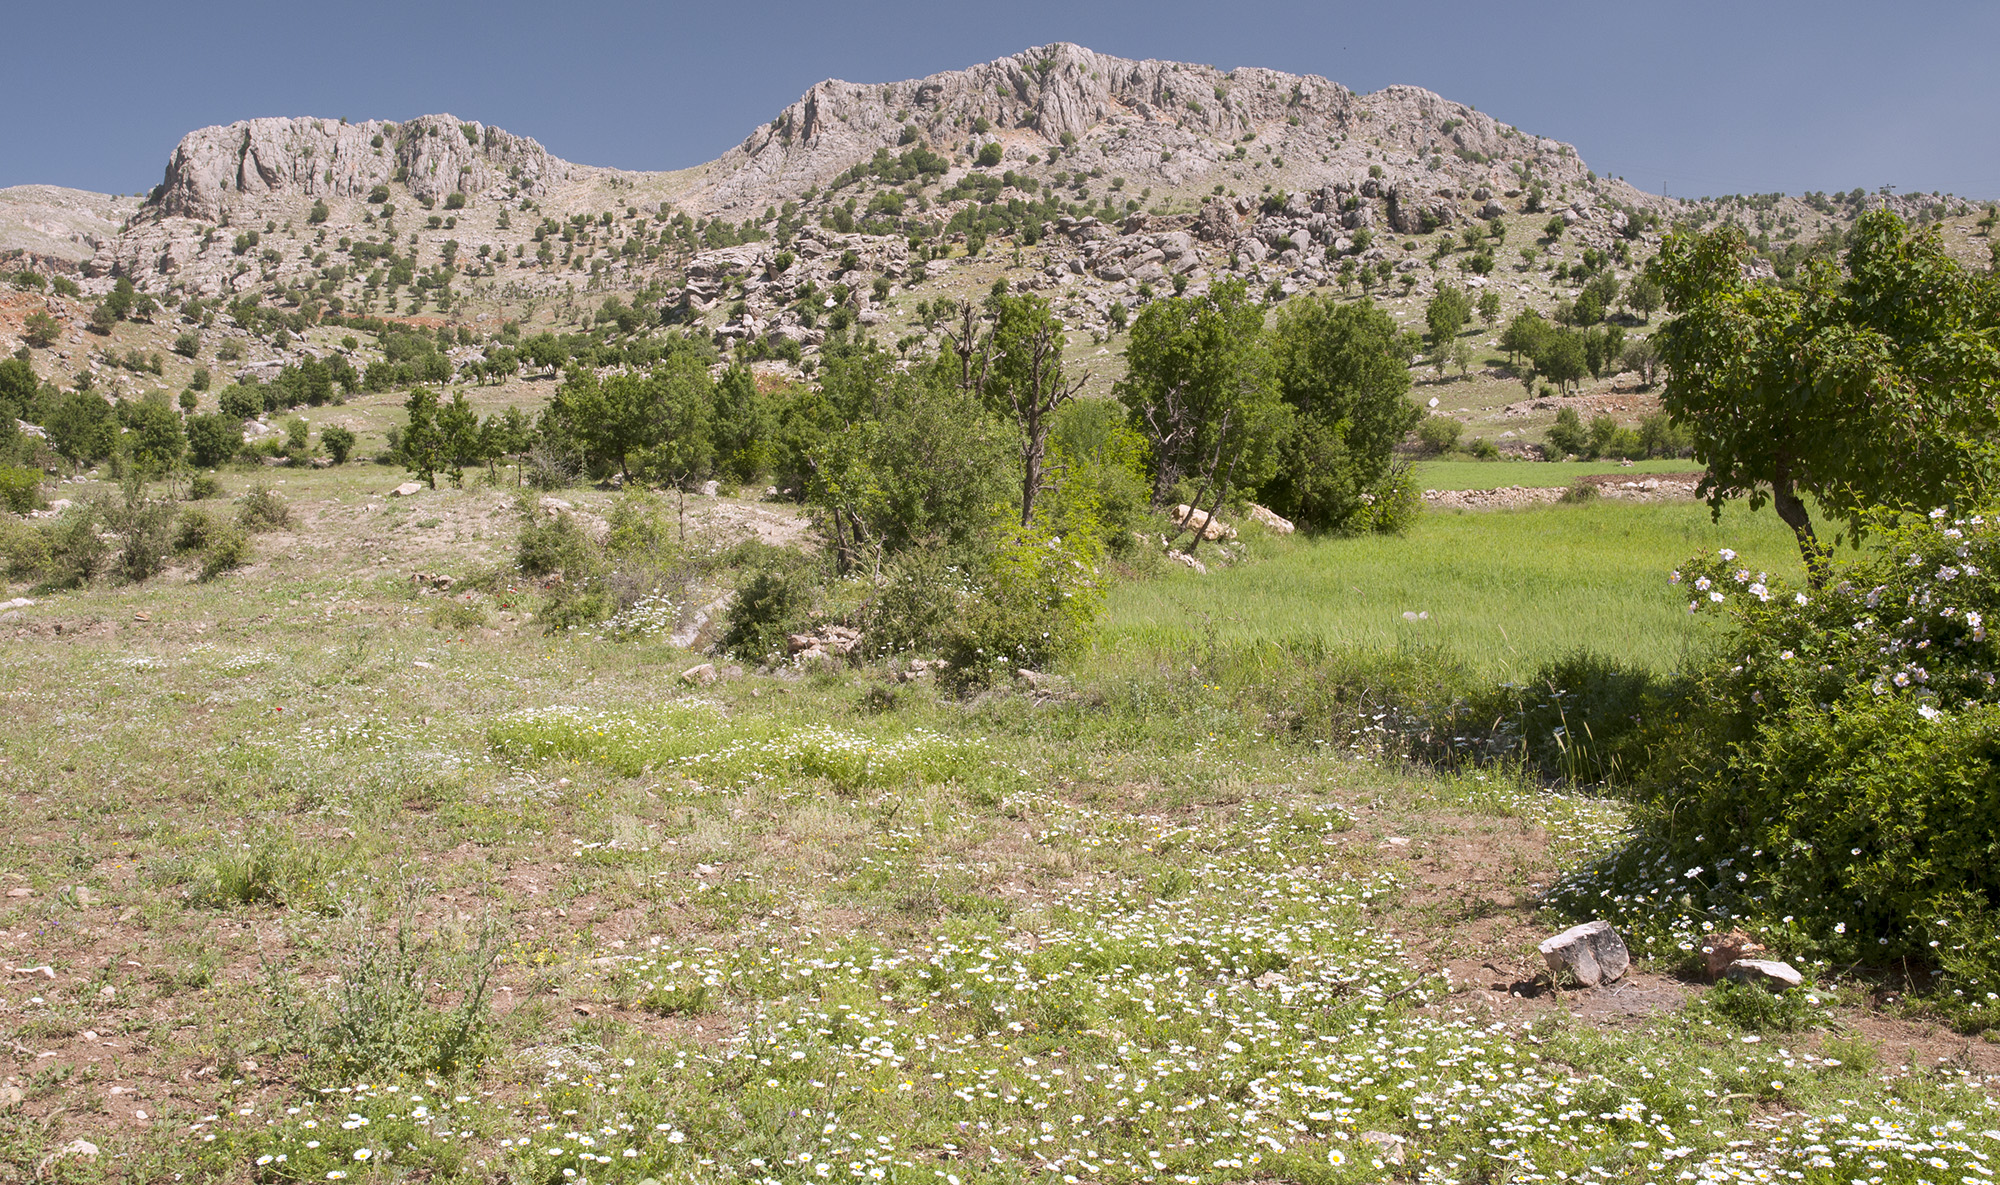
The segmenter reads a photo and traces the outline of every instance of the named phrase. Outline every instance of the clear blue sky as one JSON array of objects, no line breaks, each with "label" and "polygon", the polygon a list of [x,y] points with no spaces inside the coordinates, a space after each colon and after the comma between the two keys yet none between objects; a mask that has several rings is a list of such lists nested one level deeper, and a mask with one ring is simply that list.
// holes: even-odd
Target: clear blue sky
[{"label": "clear blue sky", "polygon": [[169,150],[188,129],[262,115],[400,119],[440,110],[533,136],[562,158],[646,170],[689,166],[719,154],[823,77],[885,82],[960,67],[1062,39],[1114,54],[1317,73],[1364,92],[1397,82],[1427,87],[1533,132],[1572,142],[1595,170],[1678,196],[1883,186],[2000,199],[2000,6],[1983,2],[1734,2],[1572,3],[1307,0],[1303,2],[1008,0],[993,3],[779,2],[356,3],[8,2],[0,14],[8,45],[8,100],[0,109],[0,186],[38,182],[111,192],[141,192],[159,181]]}]

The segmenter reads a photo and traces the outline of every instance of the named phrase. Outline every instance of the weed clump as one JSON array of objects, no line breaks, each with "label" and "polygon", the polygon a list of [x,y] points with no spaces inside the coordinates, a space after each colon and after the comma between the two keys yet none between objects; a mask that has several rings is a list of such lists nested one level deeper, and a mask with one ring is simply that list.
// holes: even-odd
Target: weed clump
[{"label": "weed clump", "polygon": [[[353,943],[337,980],[325,994],[301,994],[288,967],[265,964],[265,988],[269,1006],[293,1050],[303,1056],[308,1076],[322,1082],[349,1082],[387,1075],[425,1073],[452,1074],[477,1066],[489,1052],[492,1040],[488,988],[500,951],[497,927],[487,927],[471,950],[452,956],[438,939],[415,937],[406,922],[387,934],[362,929]],[[456,1004],[433,1003],[428,990],[433,983],[461,983]]]},{"label": "weed clump", "polygon": [[276,491],[260,484],[244,495],[238,502],[238,523],[245,530],[253,533],[289,528],[293,523],[292,513],[288,503]]}]

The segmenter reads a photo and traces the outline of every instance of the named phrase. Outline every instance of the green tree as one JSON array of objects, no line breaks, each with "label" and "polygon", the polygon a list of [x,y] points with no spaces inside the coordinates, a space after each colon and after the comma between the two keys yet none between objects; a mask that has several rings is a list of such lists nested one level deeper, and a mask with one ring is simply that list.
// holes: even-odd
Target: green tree
[{"label": "green tree", "polygon": [[1547,430],[1546,439],[1555,454],[1555,460],[1570,455],[1582,456],[1588,450],[1588,436],[1575,407],[1563,407],[1558,411],[1555,423]]},{"label": "green tree", "polygon": [[264,395],[258,388],[237,384],[232,384],[218,393],[218,408],[223,415],[239,423],[255,419],[265,411]]},{"label": "green tree", "polygon": [[438,419],[439,402],[435,391],[421,387],[412,390],[404,403],[409,417],[400,438],[401,459],[408,470],[435,490],[437,472],[448,464],[445,439],[439,428]]},{"label": "green tree", "polygon": [[1502,302],[1498,293],[1489,289],[1481,294],[1477,302],[1477,310],[1483,322],[1490,326],[1496,321],[1501,311]]},{"label": "green tree", "polygon": [[1470,319],[1473,309],[1470,299],[1463,289],[1451,284],[1440,284],[1426,306],[1427,336],[1432,349],[1442,357],[1445,348],[1459,333]]},{"label": "green tree", "polygon": [[712,433],[718,468],[739,483],[748,483],[770,470],[774,460],[776,417],[772,401],[758,389],[755,377],[747,367],[739,364],[730,367],[715,385]]},{"label": "green tree", "polygon": [[36,310],[29,313],[23,321],[23,338],[28,345],[35,348],[46,348],[54,343],[60,336],[61,327],[54,317],[42,310]]},{"label": "green tree", "polygon": [[451,483],[455,488],[462,488],[465,469],[484,462],[483,439],[476,414],[471,408],[463,391],[454,391],[451,402],[438,404],[436,415],[436,430],[440,443],[440,454]]},{"label": "green tree", "polygon": [[975,395],[958,385],[955,358],[899,374],[893,356],[870,341],[857,343],[835,338],[824,353],[821,386],[792,403],[784,418],[787,459],[842,571],[889,558],[916,544],[928,543],[959,553],[977,553],[988,544],[995,505],[1006,502],[1014,480],[1004,430]]},{"label": "green tree", "polygon": [[977,393],[993,413],[1015,425],[1020,466],[1019,523],[1024,529],[1033,523],[1036,498],[1052,487],[1046,465],[1049,438],[1059,410],[1080,392],[1086,379],[1068,380],[1061,357],[1067,341],[1060,321],[1044,299],[1030,295],[997,294],[985,303],[988,321],[982,334],[970,301],[962,307],[960,328],[945,332],[959,364],[960,388]]},{"label": "green tree", "polygon": [[133,463],[141,473],[156,475],[166,473],[179,463],[187,448],[180,415],[166,400],[163,394],[141,399],[129,412],[128,441]]},{"label": "green tree", "polygon": [[185,424],[189,461],[194,467],[212,469],[223,464],[238,451],[241,443],[240,431],[235,421],[220,413],[187,417]]},{"label": "green tree", "polygon": [[1575,387],[1589,371],[1589,358],[1584,334],[1574,330],[1555,329],[1542,341],[1541,347],[1534,357],[1535,368],[1541,376],[1555,383],[1560,387]]},{"label": "green tree", "polygon": [[1682,232],[1671,236],[1654,262],[1672,320],[1653,336],[1668,375],[1661,406],[1692,433],[1695,455],[1708,468],[1700,489],[1717,516],[1728,499],[1747,497],[1754,508],[1768,500],[1793,531],[1815,581],[1825,580],[1829,555],[1815,532],[1802,495],[1810,495],[1857,536],[1876,507],[1910,510],[1982,504],[2000,471],[1994,391],[2000,388],[2000,297],[1987,277],[1970,272],[1946,252],[1936,226],[1913,232],[1885,209],[1858,218],[1842,263],[1815,259],[1795,288],[1745,279],[1742,267],[1751,250],[1741,229],[1727,226],[1702,234]]},{"label": "green tree", "polygon": [[690,350],[678,350],[656,366],[644,381],[638,410],[646,422],[643,437],[645,471],[657,481],[684,496],[678,500],[683,535],[684,527],[685,493],[689,485],[705,477],[712,467],[715,455],[712,419],[715,406],[715,387],[705,362]]},{"label": "green tree", "polygon": [[1002,145],[997,142],[989,142],[980,148],[976,162],[979,167],[986,168],[994,167],[1002,163],[1003,153]]},{"label": "green tree", "polygon": [[[1276,380],[1263,328],[1263,310],[1240,279],[1218,283],[1206,295],[1163,298],[1145,305],[1134,322],[1127,351],[1127,374],[1113,389],[1152,449],[1155,505],[1165,507],[1184,496],[1190,509],[1214,513],[1236,488],[1258,488],[1270,477],[1289,416]],[[1197,532],[1187,547],[1191,553],[1200,542]]]},{"label": "green tree", "polygon": [[553,334],[542,333],[528,339],[523,343],[522,352],[529,364],[546,373],[552,373],[562,367],[568,360],[569,352]]},{"label": "green tree", "polygon": [[316,200],[308,215],[309,224],[317,225],[326,222],[330,216],[330,211],[325,200]]},{"label": "green tree", "polygon": [[1652,312],[1661,307],[1663,296],[1660,282],[1650,274],[1642,272],[1631,280],[1624,292],[1625,306],[1640,314],[1642,321],[1649,323]]},{"label": "green tree", "polygon": [[27,419],[37,399],[39,388],[39,382],[31,364],[23,358],[8,358],[0,361],[0,417],[8,420],[11,429],[13,419]]},{"label": "green tree", "polygon": [[1424,415],[1407,397],[1411,379],[1394,318],[1371,302],[1346,303],[1309,297],[1289,301],[1278,319],[1273,347],[1280,394],[1292,412],[1290,431],[1280,449],[1276,473],[1263,490],[1272,507],[1312,531],[1356,530],[1370,518],[1370,506],[1385,490],[1392,473],[1394,449]]},{"label": "green tree", "polygon": [[85,464],[109,456],[116,442],[118,427],[115,415],[109,403],[99,395],[88,391],[73,391],[58,401],[44,425],[51,445],[64,457],[77,464]]}]

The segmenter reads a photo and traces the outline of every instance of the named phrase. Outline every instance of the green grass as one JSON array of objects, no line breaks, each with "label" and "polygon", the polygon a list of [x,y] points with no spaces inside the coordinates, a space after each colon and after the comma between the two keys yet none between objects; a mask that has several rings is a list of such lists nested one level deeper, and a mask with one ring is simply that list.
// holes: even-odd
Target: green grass
[{"label": "green grass", "polygon": [[[1677,502],[1558,505],[1508,512],[1427,513],[1407,536],[1276,542],[1267,558],[1241,567],[1124,585],[1112,592],[1099,642],[1103,651],[1174,650],[1214,642],[1388,649],[1441,646],[1484,675],[1504,679],[1524,677],[1542,662],[1581,647],[1658,671],[1676,670],[1687,648],[1715,627],[1690,615],[1666,576],[1695,551],[1732,546],[1749,568],[1799,577],[1799,558],[1791,535],[1771,513],[1732,508],[1716,526],[1703,506]],[[1427,613],[1425,620],[1406,621],[1404,613]]]},{"label": "green grass", "polygon": [[1492,489],[1516,485],[1531,488],[1560,488],[1569,486],[1582,476],[1604,474],[1638,475],[1701,472],[1701,464],[1689,459],[1640,460],[1628,466],[1617,461],[1571,462],[1442,460],[1420,462],[1414,467],[1416,480],[1425,490],[1461,490]]}]

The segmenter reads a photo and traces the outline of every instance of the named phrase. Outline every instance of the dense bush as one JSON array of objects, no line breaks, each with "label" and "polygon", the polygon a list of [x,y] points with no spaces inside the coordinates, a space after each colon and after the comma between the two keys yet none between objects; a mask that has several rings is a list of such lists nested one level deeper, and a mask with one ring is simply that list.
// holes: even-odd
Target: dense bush
[{"label": "dense bush", "polygon": [[42,475],[39,471],[23,467],[0,464],[0,504],[15,514],[26,514],[40,506]]},{"label": "dense bush", "polygon": [[1417,424],[1416,434],[1419,442],[1427,452],[1434,454],[1448,453],[1457,447],[1463,428],[1463,423],[1450,416],[1431,414]]},{"label": "dense bush", "polygon": [[815,597],[814,574],[803,557],[793,553],[753,569],[737,588],[730,607],[721,644],[724,651],[748,663],[781,660],[787,652],[787,635],[809,629]]},{"label": "dense bush", "polygon": [[247,531],[254,532],[288,528],[293,521],[289,504],[277,492],[259,484],[241,498],[238,505],[238,524]]},{"label": "dense bush", "polygon": [[976,687],[1020,668],[1043,669],[1078,649],[1102,606],[1104,591],[1097,538],[1089,531],[1076,531],[1061,537],[1039,523],[1010,533],[993,552],[975,582],[976,596],[964,605],[962,621],[948,634],[941,654],[949,664],[948,679],[960,687]]},{"label": "dense bush", "polygon": [[1698,560],[1676,575],[1692,596],[1690,611],[1727,614],[1737,626],[1728,649],[1698,674],[1683,710],[1662,721],[1643,778],[1646,818],[1633,844],[1563,885],[1557,897],[1578,909],[1623,909],[1643,927],[1649,915],[1675,900],[1721,923],[1757,926],[1778,948],[1839,962],[1904,962],[1948,973],[1951,993],[1938,996],[1980,1025],[2000,1024],[2000,1011],[1986,998],[2000,983],[2000,693],[1994,689],[2000,658],[1986,625],[2000,609],[2000,528],[1980,517],[1953,522],[1939,515],[1886,530],[1881,545],[1819,589],[1794,589],[1738,566],[1731,551]]}]

